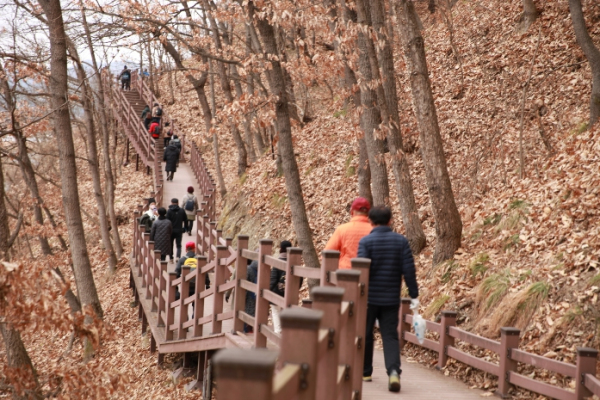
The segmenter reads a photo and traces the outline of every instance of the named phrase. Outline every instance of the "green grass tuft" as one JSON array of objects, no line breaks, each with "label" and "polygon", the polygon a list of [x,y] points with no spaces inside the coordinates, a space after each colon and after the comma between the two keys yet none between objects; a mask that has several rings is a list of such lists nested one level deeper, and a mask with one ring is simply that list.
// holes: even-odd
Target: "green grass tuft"
[{"label": "green grass tuft", "polygon": [[447,283],[451,280],[453,272],[456,269],[460,266],[455,260],[449,260],[444,263],[443,267],[444,269],[440,280],[443,284]]},{"label": "green grass tuft", "polygon": [[475,278],[479,275],[483,276],[488,269],[487,264],[489,260],[489,255],[486,253],[479,253],[469,266],[473,278]]},{"label": "green grass tuft", "polygon": [[528,287],[525,299],[519,304],[519,309],[531,312],[534,312],[547,298],[551,287],[549,283],[545,281],[539,281],[532,284]]},{"label": "green grass tuft", "polygon": [[241,177],[239,178],[240,186],[243,186],[246,181],[247,181],[248,177],[247,173],[243,173]]},{"label": "green grass tuft", "polygon": [[502,214],[494,213],[496,214],[491,215],[484,219],[483,224],[484,226],[493,225],[497,225],[500,221],[502,218]]},{"label": "green grass tuft", "polygon": [[274,193],[271,199],[271,203],[273,207],[279,209],[283,208],[284,205],[287,200],[287,198],[286,196],[282,196],[277,193]]},{"label": "green grass tuft", "polygon": [[443,294],[445,295],[441,295],[432,301],[428,306],[424,314],[429,317],[433,317],[437,315],[442,308],[450,298],[450,297],[451,296]]},{"label": "green grass tuft", "polygon": [[491,275],[484,279],[479,290],[478,297],[484,301],[484,311],[488,310],[498,303],[504,296],[507,293],[510,286],[510,279],[511,277],[509,269],[503,272]]},{"label": "green grass tuft", "polygon": [[333,115],[335,118],[344,117],[347,115],[347,111],[346,108],[343,108],[343,109],[336,111],[335,111]]},{"label": "green grass tuft", "polygon": [[598,274],[596,275],[590,279],[589,284],[590,286],[594,286],[600,284],[600,274]]},{"label": "green grass tuft", "polygon": [[519,244],[520,239],[519,238],[519,234],[515,234],[505,239],[503,247],[503,251],[507,251]]}]

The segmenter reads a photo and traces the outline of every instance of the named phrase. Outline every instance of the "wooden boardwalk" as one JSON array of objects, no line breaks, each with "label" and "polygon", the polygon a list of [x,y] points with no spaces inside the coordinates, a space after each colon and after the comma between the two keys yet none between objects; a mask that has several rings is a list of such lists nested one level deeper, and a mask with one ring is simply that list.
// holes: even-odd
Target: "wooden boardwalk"
[{"label": "wooden boardwalk", "polygon": [[[400,394],[389,392],[387,388],[387,377],[385,370],[382,350],[376,350],[374,356],[374,366],[373,381],[363,384],[364,395],[363,399],[372,399],[383,400],[401,397],[413,400],[451,400],[455,399],[468,400],[480,399],[483,392],[479,390],[471,390],[463,383],[449,377],[444,376],[441,372],[427,368],[415,363],[409,363],[403,358],[402,365],[402,389]],[[199,197],[200,192],[197,182],[189,165],[185,162],[181,162],[174,176],[173,181],[166,181],[166,174],[162,171],[165,178],[164,185],[163,207],[168,208],[172,198],[178,198],[182,207],[181,199],[187,192],[187,186],[194,186],[196,196]],[[206,298],[204,306],[206,316],[212,312],[213,295]],[[223,331],[227,332],[231,330],[233,319],[223,321]],[[184,233],[182,255],[185,255],[185,243],[194,238]],[[208,335],[212,329],[211,324],[206,324],[203,328],[203,334]],[[174,270],[176,263],[169,263],[168,267],[170,271]],[[195,223],[192,233],[195,236],[197,227]],[[225,303],[226,311],[230,309],[230,303]],[[273,347],[269,341],[268,347]],[[190,307],[188,312],[192,312]],[[176,312],[176,316],[180,313]]]}]

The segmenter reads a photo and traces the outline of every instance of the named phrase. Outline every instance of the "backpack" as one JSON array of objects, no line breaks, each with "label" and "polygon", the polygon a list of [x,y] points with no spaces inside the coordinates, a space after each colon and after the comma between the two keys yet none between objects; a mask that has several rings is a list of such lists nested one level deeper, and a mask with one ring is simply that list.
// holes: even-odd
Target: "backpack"
[{"label": "backpack", "polygon": [[157,108],[156,112],[156,116],[162,116],[163,110],[162,112],[162,108],[158,107],[160,108]]},{"label": "backpack", "polygon": [[185,260],[184,265],[184,266],[188,266],[192,269],[196,269],[197,267],[197,259],[194,257],[189,257]]},{"label": "backpack", "polygon": [[187,211],[194,211],[195,202],[194,201],[195,199],[192,195],[186,202],[184,206],[184,209]]},{"label": "backpack", "polygon": [[154,139],[155,137],[155,139],[160,137],[160,125],[158,124],[153,124],[150,128],[149,132]]},{"label": "backpack", "polygon": [[130,74],[129,71],[124,71],[122,75],[122,79],[127,80],[131,79],[130,78]]}]

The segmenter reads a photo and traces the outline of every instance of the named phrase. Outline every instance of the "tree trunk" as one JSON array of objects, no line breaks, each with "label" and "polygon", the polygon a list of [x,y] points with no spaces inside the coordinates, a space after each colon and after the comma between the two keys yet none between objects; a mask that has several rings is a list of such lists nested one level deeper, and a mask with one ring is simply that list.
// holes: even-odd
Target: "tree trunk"
[{"label": "tree trunk", "polygon": [[[371,190],[371,170],[369,164],[368,153],[363,131],[363,137],[358,138],[357,141],[359,146],[358,181],[359,196],[366,198],[373,204],[373,196]],[[358,110],[361,106],[361,94],[358,86],[356,77],[354,72],[346,60],[345,54],[341,54],[344,59],[344,79],[345,85],[351,94],[354,107]],[[355,11],[347,7],[344,1],[342,1],[344,23],[347,24],[350,22],[356,23],[357,19]]]},{"label": "tree trunk", "polygon": [[[221,166],[219,145],[218,138],[216,131],[213,134],[213,151],[215,158],[215,166],[217,174],[217,178],[219,183],[220,188],[221,198],[225,197],[226,191],[226,186],[223,175]],[[211,95],[212,109],[213,113],[216,113],[216,98],[214,80],[213,69],[211,60],[209,60],[210,86]],[[208,112],[210,112],[210,108],[208,108]]]},{"label": "tree trunk", "polygon": [[[274,28],[265,17],[255,19],[265,47],[265,58],[270,60],[272,66],[270,83],[271,91],[276,97],[276,122],[279,135],[279,146],[285,177],[286,187],[291,209],[293,226],[297,236],[299,245],[303,250],[303,258],[306,265],[313,268],[319,268],[320,264],[313,241],[301,187],[301,180],[294,152],[288,101],[283,70],[279,60]],[[253,19],[254,3],[250,1],[248,4],[251,22]]]},{"label": "tree trunk", "polygon": [[98,93],[97,91],[99,109],[100,129],[102,133],[102,151],[104,163],[106,203],[111,226],[111,230],[113,241],[113,249],[116,255],[117,259],[121,258],[123,251],[123,246],[120,238],[114,204],[115,204],[115,188],[116,188],[113,169],[110,156],[109,139],[109,119],[106,112],[106,106],[104,88],[101,79],[101,72],[98,66],[92,41],[92,37],[90,32],[82,2],[79,3],[82,20],[86,36],[87,45],[91,56],[93,69],[97,78],[98,86]]},{"label": "tree trunk", "polygon": [[23,393],[19,393],[13,392],[13,399],[18,400],[43,399],[36,371],[23,343],[19,332],[8,324],[4,322],[0,322],[0,331],[4,340],[8,368],[17,369],[23,372],[19,373],[20,378],[19,387],[23,388]]},{"label": "tree trunk", "polygon": [[434,264],[452,258],[456,250],[460,247],[462,228],[462,223],[456,206],[448,173],[429,76],[424,47],[424,41],[417,26],[417,21],[413,1],[401,0],[396,5],[397,16],[409,74],[413,96],[413,103],[420,133],[421,153],[426,174],[427,185],[436,225],[436,245],[433,260]]},{"label": "tree trunk", "polygon": [[589,34],[585,21],[582,9],[582,5],[580,0],[569,0],[569,7],[574,29],[578,44],[580,45],[589,62],[592,73],[592,91],[590,101],[590,115],[588,127],[592,126],[597,122],[600,117],[600,50],[594,44],[592,39]]},{"label": "tree trunk", "polygon": [[103,314],[93,276],[85,239],[85,234],[80,211],[81,205],[78,192],[75,153],[68,103],[68,87],[66,38],[63,21],[60,0],[38,0],[49,22],[49,32],[51,56],[50,67],[51,108],[55,110],[53,118],[59,155],[64,212],[68,230],[73,267],[78,294],[83,306],[91,306],[94,312],[101,319]]},{"label": "tree trunk", "polygon": [[[233,138],[238,151],[238,176],[242,176],[245,172],[247,167],[247,152],[246,147],[235,122],[230,116],[226,116],[229,123]],[[217,68],[221,83],[221,87],[228,104],[232,104],[234,100],[231,90],[230,80],[227,74],[226,67],[223,62],[217,62]],[[222,45],[217,24],[212,14],[208,9],[208,5],[205,4],[205,10],[210,21],[213,35],[213,38],[217,51],[222,51]]]},{"label": "tree trunk", "polygon": [[535,5],[533,0],[523,0],[522,26],[521,27],[522,31],[526,31],[536,20],[538,16],[538,12]]},{"label": "tree trunk", "polygon": [[[384,137],[382,133],[378,128],[381,123],[381,114],[378,105],[378,98],[371,86],[374,77],[369,56],[368,42],[370,39],[363,31],[359,29],[358,36],[359,62],[359,70],[361,77],[360,93],[362,106],[361,125],[364,134],[368,156],[369,165],[371,170],[371,183],[373,198],[373,205],[387,205],[389,202],[389,185],[387,175],[387,169],[384,154]],[[356,1],[356,5],[359,25],[367,26],[366,14],[364,10],[364,3]]]},{"label": "tree trunk", "polygon": [[[259,129],[259,127],[253,131],[255,141],[257,148],[259,158],[265,151],[266,146]],[[250,98],[254,96],[255,92],[254,83],[254,77],[250,72],[246,77],[247,82],[246,89],[247,94]],[[252,47],[252,43],[251,34],[249,29],[246,25],[246,56],[250,56],[250,50]],[[251,130],[252,120],[256,117],[255,111],[251,111],[249,119],[250,127]]]},{"label": "tree trunk", "polygon": [[[93,112],[93,95],[89,87],[86,73],[81,63],[75,46],[69,46],[69,51],[74,62],[76,72],[82,92],[82,99],[84,115],[84,120],[87,142],[87,158],[91,176],[92,176],[94,192],[98,213],[100,230],[103,246],[108,258],[108,273],[113,274],[116,272],[117,260],[112,244],[110,236],[107,216],[102,189],[98,154],[94,119]],[[73,42],[69,41],[70,45]]]},{"label": "tree trunk", "polygon": [[389,129],[387,135],[388,143],[393,164],[393,168],[403,221],[412,252],[417,255],[425,246],[426,238],[419,217],[407,159],[404,153],[400,126],[393,54],[385,22],[385,6],[383,0],[370,0],[371,19],[373,27],[377,36],[377,41],[384,46],[378,46],[378,59],[381,70],[382,79],[381,80],[390,121]]}]

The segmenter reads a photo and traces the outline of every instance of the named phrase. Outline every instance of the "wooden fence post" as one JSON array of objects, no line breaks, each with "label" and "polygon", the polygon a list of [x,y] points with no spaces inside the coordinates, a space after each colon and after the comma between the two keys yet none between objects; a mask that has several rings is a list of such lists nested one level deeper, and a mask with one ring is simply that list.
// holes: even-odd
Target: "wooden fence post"
[{"label": "wooden fence post", "polygon": [[579,348],[578,346],[577,351],[576,376],[575,377],[576,382],[575,395],[577,400],[582,400],[586,397],[592,396],[593,394],[585,385],[585,375],[590,374],[595,377],[596,375],[596,365],[598,353],[598,350],[591,348]]},{"label": "wooden fence post", "polygon": [[152,266],[153,271],[151,284],[152,290],[152,298],[151,311],[157,311],[158,307],[158,300],[161,296],[160,287],[161,276],[162,274],[160,261],[161,259],[161,251],[154,249],[154,256]]},{"label": "wooden fence post", "polygon": [[158,294],[158,320],[157,327],[165,327],[165,317],[162,316],[164,311],[166,315],[166,308],[165,306],[166,302],[163,296],[163,292],[165,292],[165,295],[168,296],[168,292],[167,288],[168,282],[168,278],[165,278],[164,275],[167,271],[168,266],[168,262],[166,260],[160,262],[160,268],[161,268],[159,277],[160,281],[160,286]]},{"label": "wooden fence post", "polygon": [[273,392],[273,375],[277,358],[277,352],[266,350],[254,350],[227,349],[219,351],[212,359],[212,362],[215,367],[216,382],[218,387],[217,400],[243,399],[250,398],[265,400],[271,400]]},{"label": "wooden fence post", "polygon": [[133,252],[132,257],[135,261],[133,265],[137,267],[138,241],[138,234],[139,232],[137,228],[139,225],[140,212],[137,210],[134,211],[133,226]]},{"label": "wooden fence post", "polygon": [[260,239],[257,281],[256,307],[255,314],[254,339],[254,346],[257,348],[266,347],[267,341],[266,337],[261,334],[261,324],[268,324],[269,305],[270,305],[268,301],[262,297],[262,290],[270,288],[270,267],[265,262],[265,255],[272,255],[273,241],[269,239]]},{"label": "wooden fence post", "polygon": [[297,400],[303,400],[315,399],[317,387],[317,376],[322,372],[317,368],[319,357],[319,328],[323,318],[323,312],[301,308],[289,308],[282,310],[281,315],[282,334],[279,359],[282,365],[286,363],[291,363],[300,364],[302,369],[301,385]]},{"label": "wooden fence post", "polygon": [[183,328],[183,323],[187,322],[187,318],[188,314],[187,305],[184,304],[184,300],[189,296],[189,281],[186,281],[185,278],[190,272],[191,268],[189,265],[182,265],[181,272],[181,284],[179,304],[179,310],[178,333],[178,339],[185,339],[187,335],[187,330]]},{"label": "wooden fence post", "polygon": [[169,278],[167,282],[167,293],[166,316],[166,327],[165,336],[166,340],[173,340],[173,332],[170,326],[174,324],[174,318],[175,314],[174,309],[170,305],[175,301],[176,293],[176,288],[171,284],[176,278],[176,272],[172,271],[173,272],[169,272]]},{"label": "wooden fence post", "polygon": [[370,259],[360,258],[351,259],[352,270],[356,270],[360,271],[359,290],[359,299],[355,307],[357,322],[357,346],[355,356],[354,371],[352,375],[353,387],[353,391],[356,392],[355,400],[360,400],[362,397],[362,379],[364,364],[364,351],[366,328],[366,320],[369,278],[369,270],[371,262]]},{"label": "wooden fence post", "polygon": [[207,258],[204,256],[196,256],[197,261],[196,284],[195,282],[196,287],[194,305],[194,320],[195,320],[193,333],[194,337],[202,336],[203,326],[198,324],[198,320],[204,317],[204,306],[205,298],[200,298],[200,292],[206,290],[206,278],[208,273],[201,273],[201,269],[206,266],[207,262]]},{"label": "wooden fence post", "polygon": [[333,273],[337,270],[339,262],[340,255],[339,251],[331,250],[322,250],[321,273],[321,279],[320,286],[334,286],[333,281]]},{"label": "wooden fence post", "polygon": [[302,249],[294,247],[287,249],[286,274],[284,297],[285,308],[291,307],[298,304],[299,293],[301,278],[294,275],[293,270],[294,266],[298,266],[302,264]]},{"label": "wooden fence post", "polygon": [[511,386],[509,382],[509,373],[512,371],[516,371],[517,366],[517,362],[512,360],[510,355],[512,348],[518,348],[519,344],[519,338],[520,330],[510,327],[503,327],[501,330],[501,338],[499,358],[499,367],[498,388],[496,394],[502,398],[508,398],[508,392]]},{"label": "wooden fence post", "polygon": [[221,265],[220,261],[222,258],[226,258],[228,250],[226,246],[216,245],[217,251],[215,255],[215,275],[213,304],[212,327],[212,334],[221,333],[222,329],[222,321],[218,320],[219,313],[223,313],[224,297],[224,293],[219,292],[219,287],[224,284],[227,278],[227,265]]},{"label": "wooden fence post", "polygon": [[143,250],[142,269],[142,288],[146,288],[148,285],[148,263],[150,255],[149,246],[149,240],[150,234],[144,232],[142,236],[143,237],[142,246]]},{"label": "wooden fence post", "polygon": [[340,318],[341,304],[344,293],[344,289],[340,287],[330,287],[321,286],[313,288],[312,292],[313,304],[313,310],[320,310],[324,313],[321,323],[321,329],[327,329],[328,333],[328,343],[326,353],[322,354],[318,366],[316,399],[320,400],[337,399],[337,390],[338,360],[340,345]]},{"label": "wooden fence post", "polygon": [[398,326],[400,350],[401,352],[406,342],[404,338],[404,332],[411,332],[411,325],[405,321],[405,315],[410,314],[410,308],[411,298],[402,298],[401,301],[399,314],[399,324]]},{"label": "wooden fence post", "polygon": [[249,236],[243,235],[238,235],[237,256],[235,266],[235,278],[236,282],[234,290],[233,308],[234,314],[232,333],[243,332],[244,322],[238,318],[238,311],[245,311],[246,294],[246,290],[242,289],[240,285],[240,280],[247,279],[247,259],[242,256],[242,252],[244,249],[248,249],[249,241]]},{"label": "wooden fence post", "polygon": [[442,311],[441,324],[441,329],[439,343],[438,362],[437,369],[441,369],[445,367],[448,358],[447,353],[447,348],[454,345],[455,339],[449,335],[449,328],[456,325],[457,312],[453,311]]},{"label": "wooden fence post", "polygon": [[351,379],[342,385],[340,399],[351,399],[353,386],[354,370],[356,367],[355,362],[357,328],[358,322],[355,309],[359,298],[359,289],[360,271],[352,270],[336,270],[337,286],[345,289],[343,301],[349,302],[350,306],[347,323],[342,328],[340,335],[340,347],[339,362],[350,368],[348,374]]},{"label": "wooden fence post", "polygon": [[196,213],[195,221],[197,229],[197,231],[194,239],[195,241],[195,252],[198,254],[202,254],[203,256],[203,251],[201,242],[202,232],[202,210],[198,209]]},{"label": "wooden fence post", "polygon": [[154,243],[153,241],[147,241],[148,251],[147,255],[146,276],[146,299],[152,299],[153,282],[153,278],[155,258]]}]

